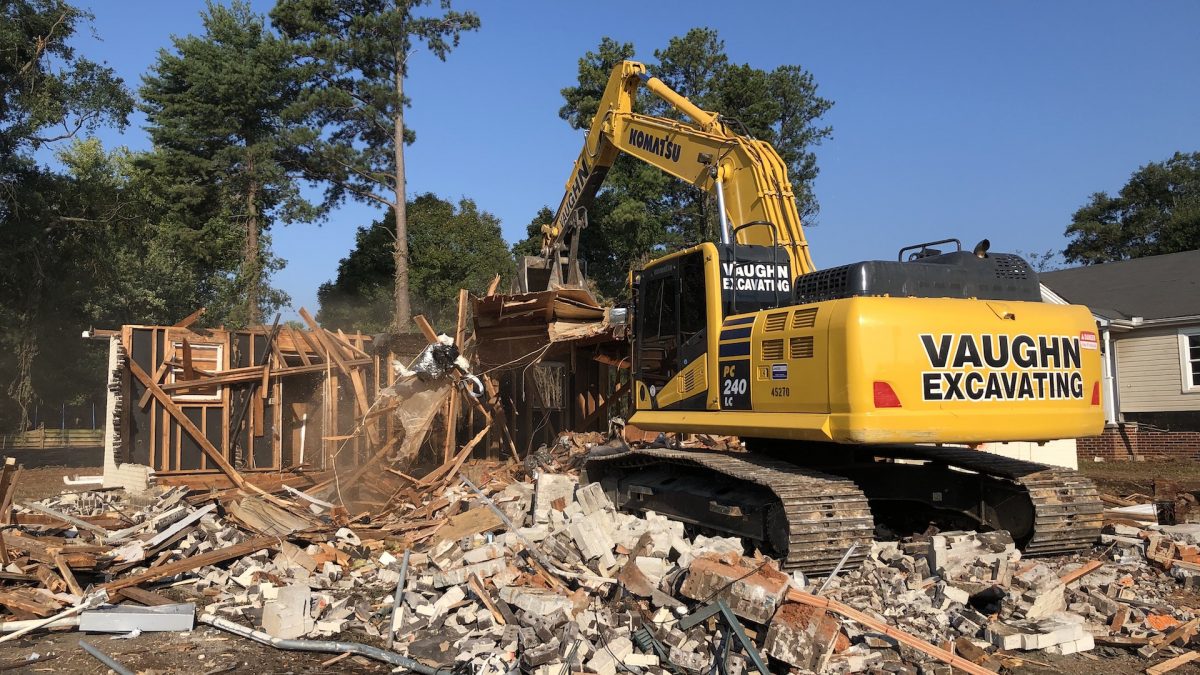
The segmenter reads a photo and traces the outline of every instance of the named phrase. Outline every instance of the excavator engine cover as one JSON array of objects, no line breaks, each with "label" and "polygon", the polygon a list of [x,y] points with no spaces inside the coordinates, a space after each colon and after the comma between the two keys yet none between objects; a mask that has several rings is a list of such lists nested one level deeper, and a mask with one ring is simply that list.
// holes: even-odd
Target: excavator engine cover
[{"label": "excavator engine cover", "polygon": [[888,261],[871,261],[859,262],[800,275],[795,281],[793,302],[800,304],[854,297],[877,296],[927,298],[968,298],[1041,302],[1040,286],[1036,272],[1019,255],[996,253],[981,257],[969,252],[961,251],[927,257],[908,262]]}]

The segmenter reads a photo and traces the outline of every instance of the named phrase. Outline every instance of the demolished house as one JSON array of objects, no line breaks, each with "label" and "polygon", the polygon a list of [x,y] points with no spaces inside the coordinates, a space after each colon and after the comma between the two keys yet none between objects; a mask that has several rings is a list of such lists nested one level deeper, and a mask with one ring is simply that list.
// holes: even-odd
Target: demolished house
[{"label": "demolished house", "polygon": [[151,476],[163,484],[202,488],[234,486],[237,475],[254,482],[279,482],[284,472],[303,470],[319,477],[331,468],[336,454],[345,463],[363,459],[370,444],[378,445],[386,431],[376,420],[365,425],[362,434],[354,433],[388,379],[381,357],[373,353],[371,337],[322,330],[305,310],[300,311],[311,327],[306,330],[289,325],[259,326],[241,330],[195,328],[198,313],[173,326],[126,325],[115,331],[92,331],[87,336],[108,341],[108,403],[104,440],[104,486],[144,487]]},{"label": "demolished house", "polygon": [[587,290],[563,289],[508,295],[493,294],[475,299],[473,309],[476,339],[475,357],[482,370],[497,373],[498,390],[515,413],[512,426],[513,439],[521,449],[551,444],[561,430],[581,432],[607,430],[609,418],[626,415],[623,405],[628,389],[630,363],[623,309],[601,307]]}]

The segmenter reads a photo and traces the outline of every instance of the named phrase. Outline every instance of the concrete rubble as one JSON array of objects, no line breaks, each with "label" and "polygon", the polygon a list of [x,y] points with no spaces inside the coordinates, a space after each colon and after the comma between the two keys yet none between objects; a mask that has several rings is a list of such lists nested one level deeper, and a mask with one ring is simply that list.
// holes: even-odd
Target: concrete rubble
[{"label": "concrete rubble", "polygon": [[[1025,559],[1006,532],[934,532],[876,544],[860,567],[843,571],[813,603],[817,583],[730,538],[705,536],[656,513],[619,513],[598,484],[580,484],[572,468],[587,443],[553,448],[533,466],[480,465],[468,471],[491,506],[460,478],[377,515],[352,516],[343,510],[274,498],[157,488],[150,499],[134,503],[117,491],[69,494],[17,510],[16,523],[4,536],[9,577],[31,580],[22,587],[6,581],[0,602],[15,618],[51,616],[103,587],[112,603],[194,603],[199,614],[221,617],[281,638],[387,643],[394,652],[436,667],[471,666],[477,673],[706,673],[722,658],[731,674],[753,671],[751,655],[717,616],[685,629],[685,616],[719,599],[735,614],[754,651],[780,672],[856,672],[951,673],[933,648],[944,649],[988,670],[1098,649],[1121,649],[1155,662],[1184,652],[1200,629],[1200,614],[1191,607],[1200,588],[1200,525],[1109,524],[1099,545],[1086,555]],[[846,615],[845,606],[928,644],[930,649],[916,648]],[[253,549],[225,558],[239,546]]]}]

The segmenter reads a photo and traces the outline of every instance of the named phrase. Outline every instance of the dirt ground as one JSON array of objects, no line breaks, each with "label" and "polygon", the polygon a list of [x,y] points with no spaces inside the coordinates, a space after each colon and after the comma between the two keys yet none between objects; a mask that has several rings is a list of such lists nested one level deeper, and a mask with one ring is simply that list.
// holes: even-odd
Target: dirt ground
[{"label": "dirt ground", "polygon": [[1172,460],[1170,461],[1150,461],[1136,462],[1130,461],[1080,462],[1079,470],[1096,482],[1099,489],[1103,492],[1118,496],[1140,493],[1153,496],[1155,480],[1164,480],[1179,484],[1179,488],[1190,491],[1200,491],[1200,461]]},{"label": "dirt ground", "polygon": [[[101,673],[107,670],[77,644],[82,638],[136,673],[181,673],[215,675],[219,673],[390,673],[389,666],[360,657],[348,658],[323,666],[337,654],[289,652],[273,648],[199,624],[191,633],[148,633],[129,639],[114,639],[107,635],[86,635],[72,631],[37,633],[0,646],[0,673]],[[1121,462],[1081,463],[1080,470],[1097,482],[1101,491],[1117,495],[1136,493],[1153,494],[1154,479],[1178,482],[1184,489],[1200,490],[1200,462],[1166,462]],[[37,456],[38,451],[23,452],[17,459],[24,466],[17,489],[17,499],[38,499],[58,494],[66,489],[62,476],[99,474],[100,453],[73,451]],[[1012,672],[1021,675],[1088,675],[1094,673],[1132,675],[1164,660],[1165,656],[1147,661],[1124,650],[1100,647],[1090,652],[1063,657],[1036,653]],[[1183,675],[1200,675],[1200,665],[1189,664],[1171,672]],[[371,641],[369,637],[342,635],[343,640]],[[35,653],[43,658],[35,663],[26,661]],[[182,602],[184,595],[167,591]]]},{"label": "dirt ground", "polygon": [[[209,674],[226,673],[388,673],[390,668],[384,664],[360,658],[343,659],[328,666],[321,665],[338,654],[303,653],[278,650],[207,626],[201,626],[189,633],[146,633],[130,639],[115,639],[107,635],[86,635],[75,632],[43,633],[0,645],[0,671],[8,673],[102,673],[108,670],[78,645],[81,638],[135,673]],[[30,663],[25,662],[34,652],[47,660]]]}]

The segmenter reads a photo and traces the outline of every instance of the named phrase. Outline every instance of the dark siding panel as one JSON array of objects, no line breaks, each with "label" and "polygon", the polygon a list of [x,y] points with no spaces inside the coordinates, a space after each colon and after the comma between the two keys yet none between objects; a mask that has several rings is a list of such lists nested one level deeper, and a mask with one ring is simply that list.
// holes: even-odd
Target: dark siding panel
[{"label": "dark siding panel", "polygon": [[[203,453],[198,443],[189,434],[185,433],[177,424],[172,424],[172,432],[181,434],[181,444],[179,470],[197,470],[201,468],[201,457]],[[200,407],[183,407],[184,414],[196,427],[200,427],[202,414]]]}]

